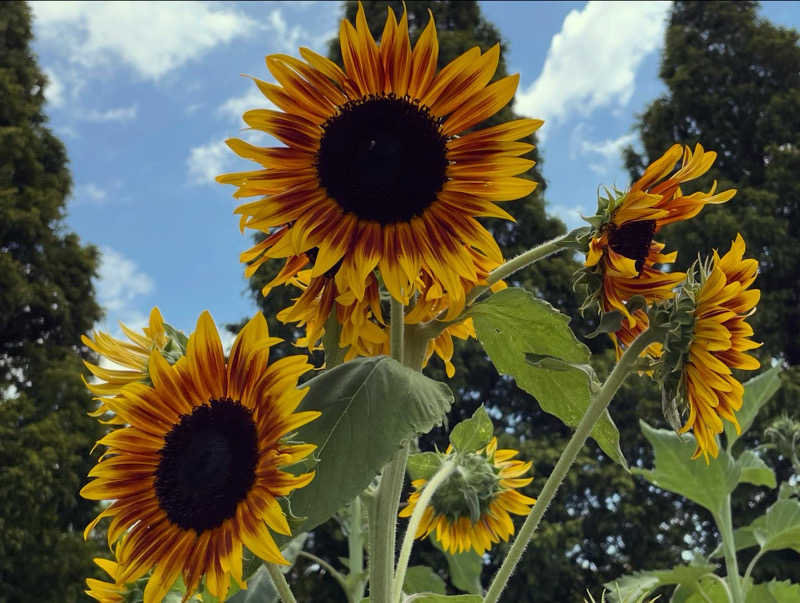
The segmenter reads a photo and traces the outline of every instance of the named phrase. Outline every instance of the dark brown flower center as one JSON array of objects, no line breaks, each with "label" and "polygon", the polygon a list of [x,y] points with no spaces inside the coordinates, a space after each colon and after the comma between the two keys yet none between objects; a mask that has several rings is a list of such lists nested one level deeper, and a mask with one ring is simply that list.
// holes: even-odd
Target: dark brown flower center
[{"label": "dark brown flower center", "polygon": [[321,184],[345,212],[351,212],[361,219],[388,224],[406,221],[423,213],[435,200],[446,180],[446,137],[441,133],[439,120],[433,117],[426,108],[402,98],[388,95],[371,97],[349,102],[340,108],[340,112],[325,123],[316,162]]},{"label": "dark brown flower center", "polygon": [[159,504],[171,522],[185,530],[193,529],[199,533],[220,526],[225,520],[234,516],[239,502],[244,499],[253,484],[258,457],[258,437],[251,411],[232,399],[221,399],[196,407],[191,414],[183,415],[166,436],[164,446],[160,451],[161,458],[156,472],[155,489]]},{"label": "dark brown flower center", "polygon": [[651,244],[657,223],[653,220],[645,220],[643,221],[633,221],[611,230],[609,234],[609,245],[611,249],[627,258],[635,260],[635,269],[640,273],[649,254]]}]

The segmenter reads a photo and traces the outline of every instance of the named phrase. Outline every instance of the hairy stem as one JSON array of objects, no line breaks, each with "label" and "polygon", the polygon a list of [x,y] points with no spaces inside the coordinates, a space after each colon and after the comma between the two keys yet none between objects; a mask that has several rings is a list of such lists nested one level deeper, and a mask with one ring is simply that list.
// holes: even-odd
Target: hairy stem
[{"label": "hairy stem", "polygon": [[297,603],[295,598],[283,574],[277,566],[271,563],[265,563],[268,572],[278,592],[280,598],[283,603]]},{"label": "hairy stem", "polygon": [[539,523],[582,447],[618,389],[630,373],[634,371],[636,362],[640,354],[654,341],[660,337],[652,330],[648,330],[638,337],[624,353],[603,385],[597,393],[589,406],[543,487],[536,503],[526,519],[500,568],[494,578],[484,599],[484,603],[496,603]]},{"label": "hairy stem", "polygon": [[401,548],[394,579],[392,599],[393,603],[401,603],[402,589],[415,536],[424,513],[432,497],[441,484],[445,482],[456,467],[456,459],[450,459],[441,465],[438,471],[425,486],[415,507],[408,524]]},{"label": "hairy stem", "polygon": [[744,603],[744,592],[743,587],[739,573],[738,563],[733,533],[730,498],[730,494],[728,494],[719,517],[715,513],[714,518],[721,535],[726,569],[726,581],[730,586],[733,603]]}]

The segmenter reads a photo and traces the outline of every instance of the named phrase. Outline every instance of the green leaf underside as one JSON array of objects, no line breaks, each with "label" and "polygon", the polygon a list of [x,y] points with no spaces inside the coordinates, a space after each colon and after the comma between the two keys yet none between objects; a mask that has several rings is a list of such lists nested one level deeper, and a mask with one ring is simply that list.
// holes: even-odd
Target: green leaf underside
[{"label": "green leaf underside", "polygon": [[480,406],[475,412],[470,419],[466,419],[454,427],[450,434],[450,441],[454,448],[459,452],[473,452],[486,446],[492,438],[494,430],[493,425],[484,407]]},{"label": "green leaf underside", "polygon": [[757,584],[751,587],[747,594],[746,603],[795,603],[800,600],[800,585],[787,581],[779,581],[773,580],[766,583]]},{"label": "green leaf underside", "polygon": [[724,431],[729,453],[736,440],[750,428],[759,410],[776,392],[780,386],[780,367],[774,367],[752,378],[743,384],[744,388],[743,401],[741,409],[735,413],[741,428],[741,434],[737,434],[734,425],[728,421],[724,422]]},{"label": "green leaf underside", "polygon": [[634,574],[624,576],[617,580],[603,585],[610,591],[608,600],[618,603],[628,603],[637,602],[659,587],[677,584],[684,593],[689,594],[696,592],[701,577],[715,570],[717,566],[711,564],[679,565],[669,570],[658,570],[638,572]]},{"label": "green leaf underside", "polygon": [[[569,327],[569,318],[556,310],[548,303],[535,298],[527,291],[517,288],[508,288],[490,296],[487,300],[476,304],[469,310],[479,340],[499,372],[513,377],[518,387],[535,397],[543,410],[557,417],[570,427],[576,426],[589,406],[593,384],[591,370],[588,366],[590,355],[589,349],[577,339]],[[619,443],[619,433],[610,416],[606,410],[590,434],[610,458],[627,468]]]},{"label": "green leaf underside", "polygon": [[651,444],[655,455],[654,468],[650,470],[632,469],[633,473],[641,475],[657,487],[682,495],[706,508],[716,516],[720,515],[726,503],[727,496],[734,490],[739,481],[741,469],[723,449],[716,459],[711,458],[708,465],[702,458],[692,460],[696,445],[694,437],[690,435],[680,436],[672,431],[652,428],[645,421],[640,421],[643,433]]},{"label": "green leaf underside", "polygon": [[423,593],[442,594],[446,594],[446,585],[443,579],[434,572],[433,569],[427,566],[410,566],[407,571],[403,587],[404,592],[408,594]]},{"label": "green leaf underside", "polygon": [[481,578],[481,574],[483,566],[481,557],[472,550],[465,552],[454,554],[444,551],[439,542],[431,535],[430,540],[438,550],[442,552],[446,559],[448,564],[448,574],[453,585],[461,591],[478,595],[482,593]]},{"label": "green leaf underside", "polygon": [[739,483],[749,483],[758,486],[764,486],[775,489],[777,486],[776,478],[773,470],[754,452],[750,450],[746,450],[736,461],[742,471],[739,479]]},{"label": "green leaf underside", "polygon": [[419,434],[426,433],[442,422],[453,401],[453,394],[446,384],[432,380],[388,357],[359,358],[334,368],[306,382],[310,389],[297,411],[317,410],[323,412],[321,416],[298,430],[294,440],[318,445],[315,454],[319,458],[314,479],[309,485],[294,492],[290,498],[295,515],[306,518],[297,530],[308,531],[330,518],[336,511],[362,492],[404,442]]}]

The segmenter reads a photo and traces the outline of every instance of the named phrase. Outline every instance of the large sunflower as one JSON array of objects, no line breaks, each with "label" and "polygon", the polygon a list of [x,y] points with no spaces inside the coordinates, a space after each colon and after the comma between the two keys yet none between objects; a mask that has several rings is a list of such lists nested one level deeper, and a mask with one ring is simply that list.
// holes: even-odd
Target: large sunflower
[{"label": "large sunflower", "polygon": [[709,455],[715,457],[718,453],[716,435],[723,431],[722,418],[732,422],[739,432],[740,428],[734,412],[740,409],[742,404],[743,386],[732,374],[732,369],[756,370],[761,364],[746,352],[762,345],[749,339],[754,332],[745,319],[752,314],[760,296],[760,290],[747,290],[755,280],[758,270],[758,262],[754,259],[744,259],[745,243],[740,234],[721,259],[715,250],[710,268],[703,268],[698,290],[693,293],[695,305],[691,341],[682,371],[679,391],[688,403],[689,415],[680,432],[692,431],[698,441],[694,459],[702,453],[708,462]]},{"label": "large sunflower", "polygon": [[[527,515],[535,500],[520,493],[515,490],[529,484],[533,479],[519,477],[529,471],[531,463],[513,459],[519,452],[511,449],[497,450],[497,439],[493,438],[485,448],[466,455],[458,469],[450,475],[434,494],[429,505],[425,510],[415,536],[418,540],[433,533],[444,550],[456,554],[473,549],[480,556],[501,540],[507,541],[514,532],[514,526],[509,514]],[[411,482],[415,490],[409,497],[407,506],[398,513],[402,517],[411,517],[427,480],[419,479]]]},{"label": "large sunflower", "polygon": [[[678,253],[663,254],[664,244],[654,241],[654,236],[664,226],[674,222],[686,220],[698,214],[705,205],[725,203],[737,193],[733,188],[716,194],[716,181],[708,191],[684,195],[680,188],[681,184],[700,177],[709,170],[716,158],[716,152],[706,152],[699,143],[693,152],[687,147],[676,144],[647,168],[642,177],[633,184],[629,191],[616,198],[602,199],[596,227],[589,244],[585,265],[589,271],[599,277],[600,285],[592,295],[602,312],[617,310],[624,315],[622,328],[613,337],[618,353],[647,327],[647,317],[644,311],[630,312],[625,304],[632,296],[640,295],[649,303],[669,299],[673,296],[674,289],[686,276],[680,272],[666,272],[656,266],[673,263]],[[647,350],[657,356],[661,346],[654,345]],[[682,166],[671,174],[679,160]]]},{"label": "large sunflower", "polygon": [[284,442],[284,437],[320,414],[316,412],[293,412],[307,391],[295,388],[299,376],[311,368],[305,356],[289,356],[267,365],[270,340],[265,319],[258,313],[237,336],[227,363],[211,316],[204,311],[188,343],[186,356],[171,366],[157,351],[150,354],[149,373],[153,386],[133,382],[105,403],[127,424],[98,441],[109,448],[89,474],[94,479],[80,491],[86,499],[114,501],[86,528],[85,535],[104,517],[113,518],[108,529],[108,543],[118,542],[116,583],[133,582],[155,566],[145,590],[145,603],[160,601],[181,572],[190,595],[205,574],[207,590],[221,599],[227,591],[231,574],[242,585],[242,544],[269,563],[286,563],[266,526],[283,535],[291,532],[277,499],[312,481],[313,472],[295,476],[280,470],[310,455],[314,446]]},{"label": "large sunflower", "polygon": [[377,268],[389,293],[406,305],[417,290],[417,277],[422,271],[438,282],[453,312],[458,314],[466,301],[459,279],[477,280],[474,252],[498,263],[503,259],[494,238],[475,218],[480,216],[511,217],[495,204],[529,195],[537,183],[516,176],[528,170],[535,162],[520,157],[534,147],[515,141],[532,133],[543,123],[539,120],[521,119],[476,131],[463,133],[493,115],[513,98],[519,75],[506,77],[490,84],[499,60],[498,44],[483,53],[476,46],[437,72],[438,42],[432,17],[411,50],[406,12],[398,21],[390,8],[379,45],[371,36],[363,9],[359,7],[355,27],[345,19],[340,26],[340,43],[345,69],[306,48],[299,49],[304,61],[285,55],[268,55],[266,62],[278,85],[255,80],[260,90],[280,111],[262,109],[245,112],[244,121],[253,128],[269,133],[287,146],[263,149],[234,138],[227,143],[238,155],[259,162],[264,169],[223,175],[216,180],[238,186],[235,197],[262,197],[235,210],[241,217],[240,226],[262,231],[269,235],[241,257],[252,271],[269,258],[287,258],[287,271],[294,270],[299,256],[314,249],[311,277],[334,274],[339,292],[351,291],[358,300],[364,296],[368,273]]}]

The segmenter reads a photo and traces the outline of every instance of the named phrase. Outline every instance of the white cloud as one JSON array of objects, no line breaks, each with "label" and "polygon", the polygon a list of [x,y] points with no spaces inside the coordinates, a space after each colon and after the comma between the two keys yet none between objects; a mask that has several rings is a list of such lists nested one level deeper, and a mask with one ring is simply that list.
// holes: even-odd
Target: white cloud
[{"label": "white cloud", "polygon": [[585,224],[581,215],[585,213],[585,209],[580,205],[548,204],[548,211],[562,220],[566,225],[569,230]]},{"label": "white cloud", "polygon": [[74,194],[75,204],[84,204],[103,205],[107,202],[108,195],[106,191],[94,183],[90,182],[77,187]]},{"label": "white cloud", "polygon": [[572,10],[565,19],[561,31],[553,37],[541,75],[527,88],[517,93],[515,108],[518,112],[554,122],[562,121],[574,112],[586,116],[598,107],[627,105],[633,93],[635,72],[644,58],[662,46],[667,13],[671,4],[667,2],[603,2],[592,0],[582,11]]},{"label": "white cloud", "polygon": [[131,314],[130,305],[137,297],[151,293],[155,285],[150,276],[140,270],[136,263],[110,247],[104,246],[101,249],[101,259],[98,278],[95,284],[100,304],[109,312]]},{"label": "white cloud", "polygon": [[[32,2],[38,36],[61,45],[69,59],[88,68],[108,64],[111,58],[117,58],[133,67],[141,76],[154,80],[189,61],[197,58],[218,44],[228,43],[237,37],[252,33],[256,28],[256,22],[231,6],[202,2],[188,1],[180,2]],[[288,36],[292,31],[285,27]]]},{"label": "white cloud", "polygon": [[108,122],[117,121],[121,122],[128,121],[135,119],[138,113],[138,105],[132,105],[128,107],[121,107],[110,109],[104,111],[90,110],[84,117],[87,121],[98,122]]},{"label": "white cloud", "polygon": [[193,184],[210,184],[215,182],[215,177],[226,171],[234,155],[222,139],[191,148],[187,163],[189,179]]},{"label": "white cloud", "polygon": [[636,133],[630,133],[621,136],[615,139],[607,139],[603,141],[594,142],[586,140],[582,141],[582,150],[586,153],[594,153],[599,154],[609,161],[620,159],[623,148],[631,144],[636,138]]},{"label": "white cloud", "polygon": [[44,72],[48,81],[45,91],[45,95],[46,101],[54,107],[59,107],[63,105],[64,101],[64,85],[55,72],[45,67]]}]

